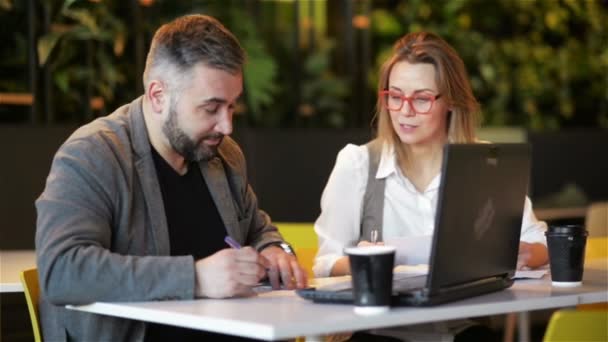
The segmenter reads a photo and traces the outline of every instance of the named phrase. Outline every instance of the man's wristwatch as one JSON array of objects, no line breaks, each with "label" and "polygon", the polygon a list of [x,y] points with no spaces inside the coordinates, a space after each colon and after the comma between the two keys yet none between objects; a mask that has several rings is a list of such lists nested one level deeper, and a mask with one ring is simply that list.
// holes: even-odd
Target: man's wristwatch
[{"label": "man's wristwatch", "polygon": [[293,248],[289,243],[282,241],[274,241],[262,246],[259,250],[261,251],[266,248],[271,246],[275,246],[279,247],[284,251],[289,254],[296,256],[295,250]]}]

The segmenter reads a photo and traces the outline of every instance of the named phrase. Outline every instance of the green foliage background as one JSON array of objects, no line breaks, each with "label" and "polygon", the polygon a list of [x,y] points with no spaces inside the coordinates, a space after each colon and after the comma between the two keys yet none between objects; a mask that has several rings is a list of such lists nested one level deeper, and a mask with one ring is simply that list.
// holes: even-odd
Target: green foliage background
[{"label": "green foliage background", "polygon": [[[361,30],[370,30],[372,65],[363,73],[368,75],[366,84],[354,84],[352,75],[340,74],[340,49],[345,38],[341,33],[322,33],[313,47],[294,44],[299,21],[292,1],[226,0],[158,1],[143,10],[143,33],[147,45],[157,26],[175,17],[188,13],[205,13],[218,17],[241,41],[250,59],[245,71],[245,95],[236,124],[258,127],[351,127],[360,124],[356,118],[371,117],[374,108],[355,108],[361,113],[352,113],[353,89],[360,86],[374,98],[378,68],[387,56],[394,41],[407,32],[425,30],[436,32],[453,45],[465,61],[476,96],[482,105],[485,126],[515,125],[535,130],[553,130],[572,127],[608,127],[608,0],[359,0],[367,5],[354,8],[371,8],[354,14],[370,18],[370,27],[356,29],[355,44],[361,44]],[[40,63],[50,69],[55,97],[55,122],[77,122],[91,119],[82,115],[84,89],[103,98],[108,112],[139,95],[137,89],[142,77],[135,72],[133,50],[134,30],[128,1],[47,0],[40,3],[50,12],[50,30],[39,34],[37,43]],[[2,30],[3,43],[0,65],[0,92],[27,90],[23,64],[27,58],[26,29],[21,26],[27,6],[21,1],[0,0],[0,21],[13,27]],[[327,23],[337,19],[330,16],[321,18]],[[347,0],[331,0],[345,4]]]},{"label": "green foliage background", "polygon": [[[554,130],[561,127],[578,126],[608,127],[608,2],[596,0],[471,0],[437,1],[410,0],[401,2],[395,6],[375,9],[372,14],[374,40],[377,44],[376,66],[380,65],[390,51],[390,44],[405,32],[426,30],[438,33],[454,46],[465,61],[475,93],[482,105],[485,125],[519,125],[535,130]],[[376,82],[375,70],[370,70],[370,86]]]}]

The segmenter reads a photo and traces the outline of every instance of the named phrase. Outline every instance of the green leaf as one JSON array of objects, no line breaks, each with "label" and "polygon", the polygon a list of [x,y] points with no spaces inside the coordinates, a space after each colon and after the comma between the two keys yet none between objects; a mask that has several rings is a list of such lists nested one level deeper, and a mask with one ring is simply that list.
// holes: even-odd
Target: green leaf
[{"label": "green leaf", "polygon": [[95,34],[87,28],[83,26],[76,26],[71,30],[69,34],[70,38],[83,41],[94,40],[95,40],[100,37],[99,36]]},{"label": "green leaf", "polygon": [[372,21],[372,28],[374,33],[382,35],[393,36],[397,36],[402,34],[403,30],[402,26],[394,15],[387,11],[382,9],[374,10],[371,15]]},{"label": "green leaf", "polygon": [[8,11],[13,9],[13,5],[11,0],[0,0],[0,9]]},{"label": "green leaf", "polygon": [[68,10],[70,6],[78,0],[64,0],[64,2],[61,10],[62,12]]},{"label": "green leaf", "polygon": [[38,41],[37,45],[37,49],[39,60],[39,65],[41,66],[45,65],[50,55],[58,43],[60,39],[64,36],[64,33],[55,32],[51,32],[41,37]]},{"label": "green leaf", "polygon": [[277,71],[276,65],[272,59],[259,56],[249,56],[249,60],[244,69],[244,78],[245,88],[247,92],[247,99],[250,110],[254,115],[259,112],[262,106],[270,104],[272,101],[272,96],[278,91],[275,82]]},{"label": "green leaf", "polygon": [[76,10],[65,10],[64,13],[65,16],[73,19],[86,28],[95,35],[98,35],[100,32],[99,26],[97,24],[96,19],[89,10],[81,9]]},{"label": "green leaf", "polygon": [[127,38],[125,36],[124,32],[120,31],[115,35],[113,43],[113,51],[116,56],[122,56],[124,52]]},{"label": "green leaf", "polygon": [[60,90],[65,93],[67,93],[70,91],[69,86],[69,79],[70,79],[68,71],[59,71],[55,73],[54,74],[54,79],[55,83]]}]

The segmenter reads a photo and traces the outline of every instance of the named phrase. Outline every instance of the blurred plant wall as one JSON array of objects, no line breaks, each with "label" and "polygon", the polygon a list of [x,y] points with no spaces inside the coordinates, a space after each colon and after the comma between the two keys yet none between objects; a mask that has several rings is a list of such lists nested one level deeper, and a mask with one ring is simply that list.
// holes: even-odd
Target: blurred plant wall
[{"label": "blurred plant wall", "polygon": [[[436,32],[453,45],[465,60],[475,93],[482,105],[485,126],[515,125],[535,130],[553,130],[575,127],[608,127],[608,0],[402,0],[290,0],[196,0],[190,1],[144,0],[111,1],[73,0],[18,1],[0,0],[0,21],[3,44],[0,54],[0,93],[30,92],[35,94],[35,108],[30,115],[23,106],[0,103],[0,123],[83,123],[111,111],[141,94],[141,74],[149,41],[158,26],[180,15],[191,13],[204,13],[217,17],[237,36],[248,53],[249,60],[245,72],[245,92],[236,120],[237,125],[253,127],[367,127],[373,115],[377,72],[395,40],[407,32],[425,30]],[[32,61],[31,46],[35,47],[35,68],[27,67]],[[33,12],[35,21],[28,21]]]},{"label": "blurred plant wall", "polygon": [[[463,58],[467,66],[475,93],[482,105],[486,125],[521,125],[536,130],[553,130],[561,127],[578,126],[593,126],[608,127],[608,0],[478,0],[434,1],[411,0],[399,2],[384,2],[392,4],[374,10],[372,14],[373,35],[377,53],[376,66],[380,65],[389,51],[389,45],[405,32],[426,30],[438,33],[454,46]],[[373,69],[370,73],[370,83],[375,84],[376,75]]]}]

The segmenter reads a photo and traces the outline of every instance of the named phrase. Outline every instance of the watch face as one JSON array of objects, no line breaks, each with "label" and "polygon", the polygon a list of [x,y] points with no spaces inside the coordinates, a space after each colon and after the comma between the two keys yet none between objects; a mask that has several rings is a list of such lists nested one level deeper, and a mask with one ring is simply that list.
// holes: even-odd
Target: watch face
[{"label": "watch face", "polygon": [[278,245],[286,252],[290,254],[295,255],[295,253],[291,246],[288,244],[283,242]]}]

